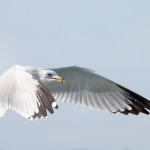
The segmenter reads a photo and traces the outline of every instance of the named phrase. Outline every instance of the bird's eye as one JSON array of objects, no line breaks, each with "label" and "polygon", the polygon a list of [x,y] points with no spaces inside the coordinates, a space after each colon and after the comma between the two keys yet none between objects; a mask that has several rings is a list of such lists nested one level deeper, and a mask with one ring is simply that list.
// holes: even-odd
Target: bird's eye
[{"label": "bird's eye", "polygon": [[50,73],[46,74],[49,76],[52,76],[52,74]]}]

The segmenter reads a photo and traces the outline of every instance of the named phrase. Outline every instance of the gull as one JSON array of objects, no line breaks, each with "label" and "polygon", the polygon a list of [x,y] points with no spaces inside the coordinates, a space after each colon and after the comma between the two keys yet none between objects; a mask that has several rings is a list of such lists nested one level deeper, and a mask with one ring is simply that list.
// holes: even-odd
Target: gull
[{"label": "gull", "polygon": [[149,114],[150,106],[150,101],[136,93],[118,84],[95,73],[95,71],[89,69],[76,66],[72,66],[59,68],[49,69],[44,69],[36,68],[28,66],[23,66],[15,65],[9,69],[1,75],[0,80],[0,117],[3,117],[7,109],[13,109],[22,116],[28,119],[35,119],[39,118],[46,117],[49,111],[52,115],[54,112],[54,108],[58,110],[58,106],[56,102],[64,102],[77,104],[91,108],[107,111],[114,113],[119,112],[126,115],[132,114],[138,115],[140,113]]}]

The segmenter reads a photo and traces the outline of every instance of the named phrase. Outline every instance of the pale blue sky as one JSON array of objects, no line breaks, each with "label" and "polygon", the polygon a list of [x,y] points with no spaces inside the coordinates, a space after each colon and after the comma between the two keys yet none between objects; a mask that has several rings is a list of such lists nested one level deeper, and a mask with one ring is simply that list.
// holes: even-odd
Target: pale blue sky
[{"label": "pale blue sky", "polygon": [[[93,69],[98,73],[116,82],[121,84],[150,99],[150,37],[150,1],[146,0],[107,0],[103,1],[99,0],[58,0],[54,1],[48,0],[40,1],[42,0],[6,0],[0,2],[0,71],[1,73],[14,64],[34,66],[44,68],[49,68],[74,65],[77,65]],[[55,111],[54,115],[49,115],[47,119],[32,121],[26,120],[16,113],[12,111],[8,111],[5,117],[0,120],[0,150],[42,150],[125,150],[145,150],[149,148],[150,138],[150,116],[142,115],[138,116],[126,116],[119,114],[116,115],[69,104],[64,104],[60,103],[58,111]]]}]

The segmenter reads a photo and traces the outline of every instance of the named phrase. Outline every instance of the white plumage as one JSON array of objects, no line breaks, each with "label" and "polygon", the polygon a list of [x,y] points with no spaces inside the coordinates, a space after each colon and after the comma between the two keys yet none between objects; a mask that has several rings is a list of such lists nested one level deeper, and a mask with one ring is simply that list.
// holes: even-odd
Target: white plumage
[{"label": "white plumage", "polygon": [[[93,108],[109,111],[114,113],[119,112],[126,114],[131,113],[138,115],[140,111],[146,114],[149,114],[148,110],[150,109],[150,101],[139,95],[97,74],[91,70],[84,68],[74,66],[70,67],[58,68],[50,70],[45,70],[37,68],[31,67],[24,67],[15,65],[3,74],[0,78],[0,118],[4,115],[7,109],[13,109],[26,118],[34,119],[38,118],[47,117],[47,110],[51,113],[53,113],[53,107],[57,109],[59,107],[55,101],[60,102],[69,102]],[[59,75],[63,77],[59,77]]]}]

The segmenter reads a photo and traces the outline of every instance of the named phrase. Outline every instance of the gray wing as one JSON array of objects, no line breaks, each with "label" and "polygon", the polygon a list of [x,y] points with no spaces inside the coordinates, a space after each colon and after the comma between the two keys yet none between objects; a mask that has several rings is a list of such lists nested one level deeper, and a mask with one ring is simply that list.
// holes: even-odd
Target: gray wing
[{"label": "gray wing", "polygon": [[31,75],[21,70],[17,72],[14,66],[0,77],[0,116],[2,117],[7,109],[9,109],[9,108],[14,110],[26,118],[34,118],[34,119],[38,117],[41,118],[42,116],[46,117],[47,115],[47,110],[51,113],[53,113],[52,103],[55,101],[53,97],[49,91],[42,85]]},{"label": "gray wing", "polygon": [[94,108],[109,111],[114,113],[119,112],[120,112],[124,114],[132,113],[137,115],[140,111],[146,114],[150,114],[149,113],[146,109],[150,109],[150,101],[139,95],[105,78],[88,69],[75,66],[70,66],[72,67],[68,67],[52,69],[53,70],[60,76],[64,78],[66,82],[67,83],[63,84],[55,82],[48,82],[44,83],[44,86],[51,92],[54,97],[55,100],[59,102],[66,102],[78,104],[92,108]]}]

